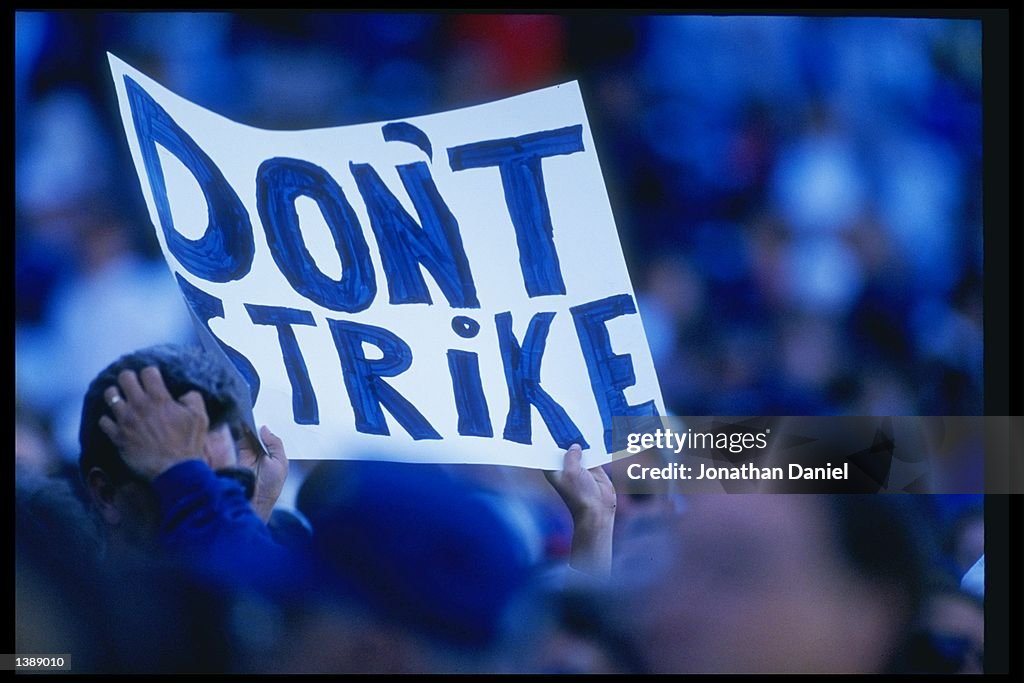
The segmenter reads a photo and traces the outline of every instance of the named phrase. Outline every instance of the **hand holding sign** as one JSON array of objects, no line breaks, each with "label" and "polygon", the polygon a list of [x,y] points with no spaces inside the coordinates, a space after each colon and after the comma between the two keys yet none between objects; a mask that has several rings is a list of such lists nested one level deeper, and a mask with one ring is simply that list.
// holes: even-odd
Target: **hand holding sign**
[{"label": "hand holding sign", "polygon": [[266,446],[266,454],[262,453],[253,435],[247,432],[237,441],[238,453],[238,464],[251,470],[257,477],[252,501],[252,506],[259,517],[265,522],[269,520],[275,505],[282,491],[288,474],[289,464],[282,440],[270,431],[266,425],[260,428],[260,437]]},{"label": "hand holding sign", "polygon": [[586,470],[581,467],[582,453],[579,445],[575,444],[565,453],[562,471],[544,471],[545,476],[569,509],[574,525],[570,563],[575,569],[594,576],[605,577],[610,573],[612,556],[612,540],[616,499],[614,487],[603,467],[597,466]]}]

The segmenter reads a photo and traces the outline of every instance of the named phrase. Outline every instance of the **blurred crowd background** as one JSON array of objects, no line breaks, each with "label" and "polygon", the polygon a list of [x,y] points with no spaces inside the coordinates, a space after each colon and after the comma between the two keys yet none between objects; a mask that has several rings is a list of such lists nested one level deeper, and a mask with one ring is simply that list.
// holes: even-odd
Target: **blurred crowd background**
[{"label": "blurred crowd background", "polygon": [[[90,380],[120,354],[154,343],[195,341],[185,306],[161,256],[127,148],[106,59],[108,50],[187,99],[238,122],[271,129],[307,129],[406,117],[470,105],[570,80],[579,79],[620,235],[668,409],[679,415],[969,415],[982,413],[982,220],[981,24],[971,20],[852,17],[307,13],[19,12],[15,15],[16,458],[43,472],[58,472],[75,462],[81,399]],[[922,535],[939,539],[933,565],[956,583],[982,551],[983,527],[976,496],[922,498]],[[567,553],[567,520],[539,492],[543,479],[473,470],[477,482],[514,482],[521,497],[504,505],[542,508],[533,529],[535,554],[551,559]],[[640,518],[647,503],[626,500],[621,514]],[[309,467],[297,466],[291,496]]]}]

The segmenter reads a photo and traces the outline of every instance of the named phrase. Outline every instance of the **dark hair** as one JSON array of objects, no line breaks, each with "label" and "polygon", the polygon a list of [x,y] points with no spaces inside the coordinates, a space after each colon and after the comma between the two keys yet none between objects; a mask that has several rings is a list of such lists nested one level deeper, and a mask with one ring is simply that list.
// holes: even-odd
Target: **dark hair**
[{"label": "dark hair", "polygon": [[906,671],[906,653],[919,622],[924,601],[929,588],[932,569],[937,559],[937,531],[915,497],[881,494],[848,494],[824,496],[834,519],[835,536],[843,562],[860,576],[875,585],[889,587],[902,601],[904,622],[900,629],[902,642],[896,643],[886,669],[889,673]]},{"label": "dark hair", "polygon": [[113,416],[104,397],[104,392],[108,387],[116,385],[119,373],[127,369],[137,372],[148,366],[158,367],[169,392],[175,399],[195,389],[202,395],[211,428],[226,424],[234,426],[240,418],[240,406],[244,396],[242,383],[225,367],[199,348],[170,344],[165,344],[142,349],[122,356],[98,374],[91,383],[84,398],[79,436],[80,448],[79,468],[83,479],[94,466],[102,469],[114,482],[121,483],[136,478],[121,457],[118,449],[98,425],[102,415]]},{"label": "dark hair", "polygon": [[842,494],[826,496],[835,520],[836,536],[842,557],[848,565],[864,578],[877,584],[887,585],[897,589],[906,598],[908,611],[916,616],[925,596],[930,569],[936,560],[936,531],[915,500],[902,496],[878,494]]}]

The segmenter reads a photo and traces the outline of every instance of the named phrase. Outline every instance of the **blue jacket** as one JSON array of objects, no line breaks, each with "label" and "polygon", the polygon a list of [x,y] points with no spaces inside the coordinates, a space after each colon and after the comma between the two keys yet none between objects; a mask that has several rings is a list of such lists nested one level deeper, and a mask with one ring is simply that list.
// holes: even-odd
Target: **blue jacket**
[{"label": "blue jacket", "polygon": [[267,527],[251,508],[242,484],[232,479],[218,476],[204,461],[190,460],[173,466],[153,480],[152,484],[159,501],[160,513],[159,544],[172,562],[208,581],[231,588],[249,588],[277,595],[291,593],[306,586],[311,579],[311,566],[308,558],[299,550],[282,546],[275,541]]}]

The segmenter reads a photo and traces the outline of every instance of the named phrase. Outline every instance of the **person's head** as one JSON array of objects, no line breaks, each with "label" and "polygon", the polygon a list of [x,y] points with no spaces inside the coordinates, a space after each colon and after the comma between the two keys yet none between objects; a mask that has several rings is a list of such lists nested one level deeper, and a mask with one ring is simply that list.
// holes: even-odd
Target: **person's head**
[{"label": "person's head", "polygon": [[921,530],[902,501],[883,496],[753,495],[691,495],[686,511],[665,542],[673,550],[661,578],[639,589],[629,608],[635,622],[632,630],[649,669],[660,672],[857,672],[886,670],[902,646],[903,637],[918,613],[926,563],[920,540]]},{"label": "person's head", "polygon": [[433,465],[365,460],[323,462],[307,477],[297,495],[297,507],[312,523],[315,550],[333,581],[372,611],[428,638],[441,649],[452,648],[467,657],[489,652],[506,636],[512,609],[530,577],[530,558],[524,539],[488,493],[471,482]]},{"label": "person's head", "polygon": [[116,419],[103,395],[105,390],[118,384],[118,375],[125,370],[138,372],[149,365],[157,367],[170,394],[176,399],[193,389],[202,396],[210,425],[204,456],[214,469],[233,467],[237,461],[236,440],[240,423],[240,385],[233,375],[213,358],[198,348],[166,344],[146,348],[122,356],[98,374],[91,383],[84,398],[79,436],[80,450],[79,469],[94,505],[105,525],[129,542],[143,542],[152,535],[157,512],[150,485],[129,467],[117,446],[99,426],[101,415]]}]

